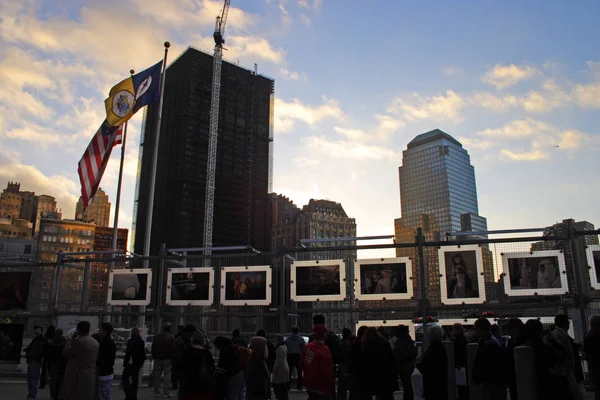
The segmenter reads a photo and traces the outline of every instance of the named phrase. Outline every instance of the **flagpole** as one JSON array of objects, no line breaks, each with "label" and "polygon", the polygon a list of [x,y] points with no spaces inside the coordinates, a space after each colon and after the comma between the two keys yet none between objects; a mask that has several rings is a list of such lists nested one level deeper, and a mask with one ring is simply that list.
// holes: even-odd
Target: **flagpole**
[{"label": "flagpole", "polygon": [[[145,231],[143,253],[143,257],[148,257],[150,252],[150,245],[153,211],[154,197],[155,193],[157,161],[158,161],[158,153],[162,114],[162,107],[166,74],[168,50],[171,44],[168,41],[164,43],[165,50],[163,64],[163,70],[161,78],[160,95],[160,99],[158,105],[158,111],[154,139],[153,160],[151,165],[149,189],[148,202]],[[147,259],[144,262],[144,268],[148,268],[149,263]]]},{"label": "flagpole", "polygon": [[[117,188],[115,206],[115,210],[113,228],[113,234],[111,250],[114,252],[117,250],[118,242],[118,224],[120,207],[121,193],[124,162],[126,147],[126,140],[127,134],[128,122],[127,120],[124,124],[122,139],[121,154],[119,171]],[[135,71],[131,69],[129,74],[133,75]],[[113,252],[113,257],[116,255]]]}]

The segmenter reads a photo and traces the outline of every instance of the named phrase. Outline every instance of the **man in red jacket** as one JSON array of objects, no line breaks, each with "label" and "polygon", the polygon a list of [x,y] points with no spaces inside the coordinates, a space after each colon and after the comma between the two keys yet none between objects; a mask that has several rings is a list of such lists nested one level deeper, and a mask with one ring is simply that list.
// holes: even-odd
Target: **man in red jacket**
[{"label": "man in red jacket", "polygon": [[299,364],[303,372],[303,383],[307,390],[309,400],[330,400],[332,397],[332,389],[334,386],[334,371],[333,362],[330,350],[325,344],[325,340],[327,329],[324,325],[318,324],[313,326],[314,340],[303,349]]}]

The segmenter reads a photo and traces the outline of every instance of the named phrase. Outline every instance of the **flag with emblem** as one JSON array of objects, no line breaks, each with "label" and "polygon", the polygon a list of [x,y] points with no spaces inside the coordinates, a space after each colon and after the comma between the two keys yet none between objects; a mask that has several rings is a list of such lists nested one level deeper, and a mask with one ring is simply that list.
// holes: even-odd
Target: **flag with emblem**
[{"label": "flag with emblem", "polygon": [[109,125],[114,126],[119,126],[127,121],[141,108],[154,102],[158,103],[160,96],[160,78],[163,60],[153,66],[137,74],[131,76],[114,86],[110,91],[109,96],[105,101],[105,106],[107,115],[106,120]]},{"label": "flag with emblem", "polygon": [[112,126],[105,120],[100,127],[92,139],[80,161],[78,167],[78,173],[81,185],[81,191],[84,208],[86,208],[96,192],[114,146],[122,143],[123,126]]}]

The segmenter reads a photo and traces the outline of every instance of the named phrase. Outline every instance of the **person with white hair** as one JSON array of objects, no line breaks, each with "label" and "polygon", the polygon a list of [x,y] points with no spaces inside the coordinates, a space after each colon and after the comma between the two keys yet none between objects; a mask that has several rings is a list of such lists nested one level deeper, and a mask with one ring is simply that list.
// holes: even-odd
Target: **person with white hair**
[{"label": "person with white hair", "polygon": [[442,327],[435,325],[427,329],[426,334],[430,343],[421,360],[417,367],[423,376],[424,398],[428,400],[447,400],[448,396],[448,392],[447,375],[448,377],[447,355],[442,343],[444,336],[444,331]]}]

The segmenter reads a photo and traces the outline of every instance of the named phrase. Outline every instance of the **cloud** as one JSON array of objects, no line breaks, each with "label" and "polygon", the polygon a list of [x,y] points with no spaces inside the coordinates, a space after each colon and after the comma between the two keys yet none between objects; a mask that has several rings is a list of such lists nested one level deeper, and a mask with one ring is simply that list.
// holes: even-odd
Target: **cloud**
[{"label": "cloud", "polygon": [[349,141],[334,141],[328,138],[320,136],[312,136],[308,138],[307,147],[313,154],[317,153],[329,157],[337,159],[356,160],[380,160],[385,159],[392,160],[396,159],[396,154],[391,150],[387,148],[379,146],[362,144]]},{"label": "cloud", "polygon": [[406,125],[402,120],[396,119],[388,115],[380,114],[376,114],[375,116],[378,122],[377,132],[379,137],[384,140],[387,140],[391,134],[405,127]]},{"label": "cloud", "polygon": [[273,48],[269,41],[263,38],[246,36],[230,36],[228,39],[228,45],[231,48],[232,54],[237,53],[242,54],[248,57],[253,57],[265,60],[277,64],[281,63],[284,59],[285,53],[283,50]]},{"label": "cloud", "polygon": [[494,146],[493,142],[492,142],[488,140],[483,140],[478,138],[458,137],[458,139],[465,148],[487,150],[493,147]]},{"label": "cloud", "polygon": [[321,6],[322,1],[320,0],[313,0],[312,4],[307,0],[298,0],[297,2],[300,7],[308,8],[312,8],[314,10],[318,10]]},{"label": "cloud", "polygon": [[519,99],[512,95],[498,96],[489,92],[475,92],[469,97],[469,101],[473,106],[485,108],[495,112],[502,112],[508,109],[519,105]]},{"label": "cloud", "polygon": [[477,132],[478,135],[491,137],[517,138],[550,132],[555,130],[553,126],[544,122],[534,120],[531,118],[524,120],[516,120],[512,121],[500,128],[488,128],[482,131]]},{"label": "cloud", "polygon": [[599,82],[586,85],[578,84],[573,87],[574,95],[579,105],[584,108],[600,108],[600,82]]},{"label": "cloud", "polygon": [[442,69],[442,74],[448,76],[456,75],[462,72],[462,69],[457,67],[448,67]]},{"label": "cloud", "polygon": [[303,13],[300,15],[300,19],[303,24],[307,27],[310,27],[312,23],[310,17],[309,17]]},{"label": "cloud", "polygon": [[299,80],[300,78],[300,74],[297,72],[293,72],[286,69],[280,69],[280,74],[284,79],[293,80]]},{"label": "cloud", "polygon": [[522,66],[518,66],[514,64],[508,65],[497,65],[483,75],[481,79],[484,82],[494,86],[498,89],[503,89],[517,84],[522,81],[529,79],[539,73],[539,70],[533,67],[526,65]]},{"label": "cloud", "polygon": [[551,155],[546,151],[538,150],[515,152],[511,151],[507,149],[501,149],[501,155],[506,158],[513,161],[530,161],[549,160]]},{"label": "cloud", "polygon": [[405,98],[396,97],[388,107],[387,112],[399,115],[408,121],[412,121],[425,119],[444,120],[449,120],[458,123],[463,121],[462,110],[466,101],[460,95],[451,90],[447,90],[445,93],[437,96],[422,96],[416,93],[413,93]]},{"label": "cloud", "polygon": [[56,145],[63,144],[63,137],[62,135],[50,132],[46,129],[36,124],[24,121],[22,127],[16,128],[8,129],[3,136],[8,139],[27,141],[45,147],[50,144],[54,144]]},{"label": "cloud", "polygon": [[343,119],[343,113],[339,104],[337,101],[323,97],[323,103],[319,106],[311,106],[303,103],[297,99],[287,102],[279,98],[275,98],[275,126],[284,132],[288,132],[292,130],[296,121],[300,121],[312,126],[316,125],[317,123],[326,118],[331,118],[339,120]]}]

